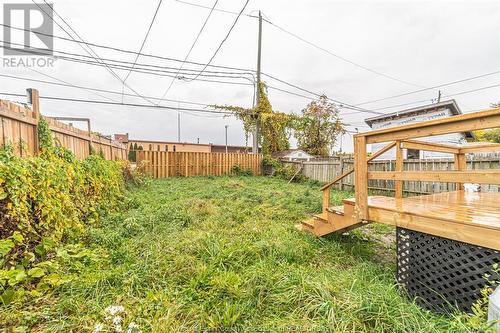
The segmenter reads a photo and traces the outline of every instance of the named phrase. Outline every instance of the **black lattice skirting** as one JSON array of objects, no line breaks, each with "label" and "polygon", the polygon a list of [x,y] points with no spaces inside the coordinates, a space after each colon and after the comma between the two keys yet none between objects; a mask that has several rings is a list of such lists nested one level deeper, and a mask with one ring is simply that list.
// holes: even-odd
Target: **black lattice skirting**
[{"label": "black lattice skirting", "polygon": [[456,306],[463,311],[470,312],[471,306],[480,296],[480,292],[487,281],[483,278],[486,273],[493,274],[492,267],[494,263],[500,263],[500,252],[495,250],[430,235],[402,228],[397,228],[397,280],[406,290],[410,297],[414,298],[419,305],[425,308],[438,313],[448,313],[452,306]]}]

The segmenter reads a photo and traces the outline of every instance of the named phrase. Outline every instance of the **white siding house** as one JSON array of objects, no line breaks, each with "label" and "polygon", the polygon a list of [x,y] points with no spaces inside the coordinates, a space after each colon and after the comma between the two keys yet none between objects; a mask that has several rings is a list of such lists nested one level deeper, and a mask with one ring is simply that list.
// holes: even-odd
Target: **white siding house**
[{"label": "white siding house", "polygon": [[302,150],[298,149],[290,149],[288,150],[287,150],[276,153],[273,154],[273,157],[281,160],[292,161],[309,161],[315,158],[313,156]]},{"label": "white siding house", "polygon": [[[365,119],[365,122],[374,130],[420,122],[430,120],[449,117],[455,115],[462,114],[455,101],[452,100],[410,109]],[[472,132],[464,132],[428,137],[418,138],[417,140],[443,144],[456,145],[465,143],[467,139],[473,138]],[[415,159],[421,159],[442,158],[451,157],[451,154],[414,150],[404,150],[404,158]],[[382,155],[377,159],[395,159],[395,151],[392,150]],[[377,143],[372,145],[371,151],[376,152],[388,143]]]}]

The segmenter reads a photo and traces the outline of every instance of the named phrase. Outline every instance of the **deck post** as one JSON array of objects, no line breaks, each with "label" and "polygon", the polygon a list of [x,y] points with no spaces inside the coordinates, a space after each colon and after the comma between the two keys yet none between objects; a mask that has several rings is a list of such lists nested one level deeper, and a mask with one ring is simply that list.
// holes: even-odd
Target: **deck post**
[{"label": "deck post", "polygon": [[[401,140],[397,140],[396,143],[396,154],[395,167],[395,171],[403,171],[403,153],[401,145]],[[395,187],[395,198],[402,198],[403,196],[403,181],[399,180],[395,180],[397,181],[394,181]]]},{"label": "deck post", "polygon": [[[457,154],[454,154],[454,164],[455,170],[460,171],[465,171],[466,169],[466,161],[465,154],[461,153]],[[462,190],[463,183],[457,182],[456,185],[456,190]]]},{"label": "deck post", "polygon": [[322,205],[322,209],[323,213],[326,213],[329,207],[330,203],[330,194],[331,190],[328,186],[328,188],[324,189],[322,193],[323,197]]},{"label": "deck post", "polygon": [[359,221],[369,219],[368,214],[368,166],[366,146],[366,136],[354,136],[354,167],[355,189],[355,209],[356,219]]}]

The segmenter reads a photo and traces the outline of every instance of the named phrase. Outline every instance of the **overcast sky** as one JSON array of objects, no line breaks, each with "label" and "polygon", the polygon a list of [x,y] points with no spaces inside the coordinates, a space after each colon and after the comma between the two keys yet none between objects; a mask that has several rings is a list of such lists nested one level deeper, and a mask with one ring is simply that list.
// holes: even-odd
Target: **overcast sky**
[{"label": "overcast sky", "polygon": [[[377,72],[408,82],[403,83],[363,69],[307,44],[267,23],[263,23],[262,71],[306,89],[353,105],[385,97],[500,70],[500,1],[355,1],[309,1],[250,0],[245,13],[256,14],[260,9],[269,21],[335,54]],[[138,52],[158,3],[154,0],[131,1],[125,0],[56,0],[53,7],[86,41]],[[128,132],[132,138],[177,141],[177,111],[136,108],[51,101],[41,101],[41,112],[46,115],[90,117],[94,130],[107,134]],[[142,52],[183,60],[210,10],[184,4],[173,0],[164,0]],[[252,106],[253,86],[194,81],[186,82],[176,80],[166,96],[167,99],[217,104]],[[232,117],[226,118],[211,114],[181,113],[181,141],[224,144],[224,125],[229,125],[229,145],[244,145],[245,141],[241,122]],[[242,16],[212,64],[252,69],[256,67],[258,24],[255,18]],[[122,91],[122,84],[103,67],[57,60],[53,68],[36,68],[36,70],[72,84],[116,91]],[[208,61],[234,21],[236,15],[214,11],[188,60],[203,63]],[[106,99],[84,90],[16,80],[0,77],[0,92],[23,93],[27,87],[37,88],[41,95],[102,100]],[[126,84],[146,96],[162,97],[172,78],[132,72]],[[500,101],[500,86],[453,97],[464,112],[487,108],[491,102]],[[276,110],[298,114],[311,100],[269,89],[270,101]],[[500,73],[442,88],[443,100],[449,95],[500,83]],[[429,101],[437,96],[436,89],[402,97],[364,105],[367,110],[425,100]],[[0,67],[1,74],[48,80],[54,80],[28,69]],[[367,130],[362,119],[373,115],[342,110],[344,121],[363,131]],[[134,62],[135,55],[95,48],[100,57]],[[220,0],[215,8],[239,12],[246,0]],[[81,48],[70,42],[54,40],[54,50],[84,54]],[[178,67],[176,62],[142,57],[137,62],[164,66]],[[305,95],[309,94],[263,76],[268,85]],[[186,0],[205,6],[213,6],[214,0]],[[147,104],[142,98],[125,97],[124,102]],[[388,112],[425,104],[426,102],[382,110]],[[352,149],[349,134],[343,140],[344,150]],[[54,26],[54,35],[67,37],[60,28]],[[122,96],[102,94],[119,102]],[[178,107],[178,103],[163,101],[162,105]],[[115,70],[122,79],[128,71]],[[28,1],[9,1],[9,3],[32,3]],[[200,107],[181,103],[180,107]],[[183,68],[200,69],[188,64]],[[0,98],[24,100],[0,95]],[[18,20],[14,25],[23,25]],[[245,83],[243,79],[233,81]]]}]

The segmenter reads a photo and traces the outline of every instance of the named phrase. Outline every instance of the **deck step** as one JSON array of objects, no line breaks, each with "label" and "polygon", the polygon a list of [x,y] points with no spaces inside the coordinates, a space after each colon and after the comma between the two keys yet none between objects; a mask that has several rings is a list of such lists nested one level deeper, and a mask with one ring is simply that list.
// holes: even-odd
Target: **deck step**
[{"label": "deck step", "polygon": [[336,232],[343,233],[361,226],[365,224],[355,221],[354,212],[354,206],[355,198],[344,199],[343,205],[329,207],[326,211],[319,214],[315,214],[312,218],[302,222],[296,227],[300,230],[309,232],[320,237]]},{"label": "deck step", "polygon": [[329,212],[334,213],[340,215],[344,215],[344,206],[343,205],[339,206],[329,207],[328,210]]},{"label": "deck step", "polygon": [[315,219],[321,220],[325,222],[328,221],[328,214],[327,212],[323,212],[319,214],[313,214],[313,218],[317,218]]},{"label": "deck step", "polygon": [[311,219],[309,220],[303,221],[300,223],[309,228],[314,228],[315,226],[315,219]]},{"label": "deck step", "polygon": [[355,205],[355,198],[347,198],[343,200],[343,203],[346,204],[351,205]]}]

